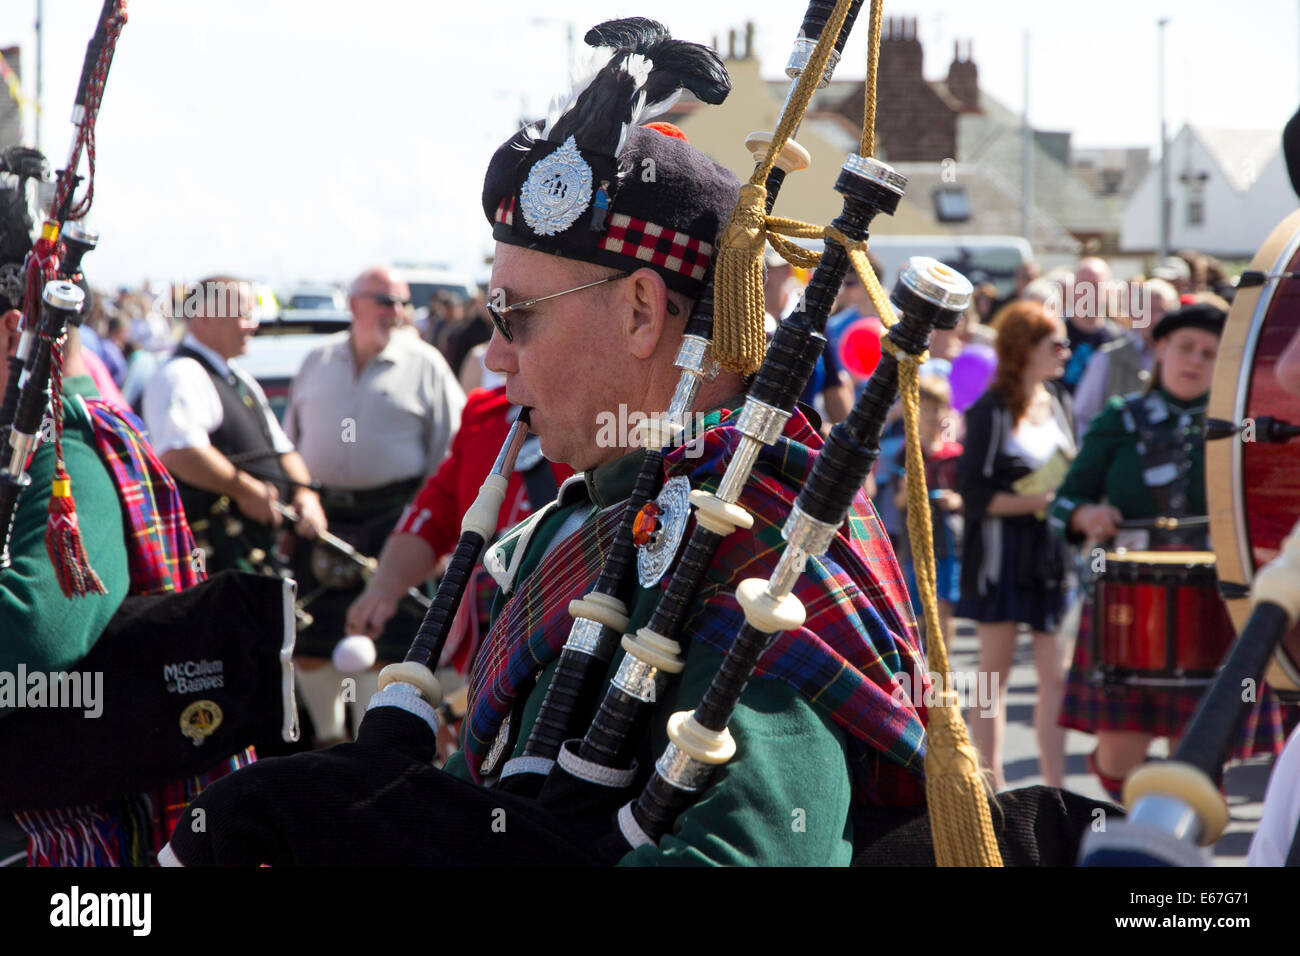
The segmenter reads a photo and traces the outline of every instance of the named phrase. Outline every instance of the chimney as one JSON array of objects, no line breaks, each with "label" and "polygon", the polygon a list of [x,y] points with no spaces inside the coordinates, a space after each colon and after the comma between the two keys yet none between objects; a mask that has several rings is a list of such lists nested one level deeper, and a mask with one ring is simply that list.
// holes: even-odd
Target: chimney
[{"label": "chimney", "polygon": [[736,36],[736,32],[733,28],[728,31],[728,51],[726,59],[731,60],[735,60]]},{"label": "chimney", "polygon": [[909,84],[922,80],[922,49],[916,33],[916,18],[887,17],[883,26],[879,65],[882,77],[899,80],[906,79]]},{"label": "chimney", "polygon": [[963,61],[960,56],[960,47],[958,43],[954,44],[954,58],[949,68],[946,84],[950,93],[962,104],[963,112],[979,112],[979,88],[977,67],[972,57],[970,41],[967,42],[967,58]]},{"label": "chimney", "polygon": [[755,26],[752,20],[746,22],[745,29],[745,39],[744,58],[747,60],[753,56],[753,49],[755,33]]}]

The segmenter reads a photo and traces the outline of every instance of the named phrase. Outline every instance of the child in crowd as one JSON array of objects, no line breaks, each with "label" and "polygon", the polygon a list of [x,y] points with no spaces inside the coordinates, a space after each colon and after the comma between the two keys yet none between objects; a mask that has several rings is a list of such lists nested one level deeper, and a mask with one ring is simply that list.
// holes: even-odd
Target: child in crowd
[{"label": "child in crowd", "polygon": [[[958,415],[952,408],[950,386],[943,377],[923,374],[918,381],[920,404],[919,428],[925,471],[925,479],[930,501],[940,625],[945,637],[951,637],[950,625],[953,607],[959,596],[960,582],[960,555],[963,523],[961,495],[954,490],[957,483],[957,464],[963,450],[956,438],[960,433]],[[919,621],[923,620],[910,537],[905,530],[897,553]],[[905,447],[896,457],[894,502],[905,526],[908,496]]]}]

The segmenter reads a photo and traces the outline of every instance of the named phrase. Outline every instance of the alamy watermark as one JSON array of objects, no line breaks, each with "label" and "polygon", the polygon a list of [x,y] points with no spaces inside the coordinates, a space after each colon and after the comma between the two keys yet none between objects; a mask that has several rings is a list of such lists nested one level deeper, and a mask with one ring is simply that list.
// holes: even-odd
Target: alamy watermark
[{"label": "alamy watermark", "polygon": [[895,685],[890,698],[899,705],[920,703],[929,708],[941,705],[940,693],[946,689],[956,694],[958,706],[964,710],[977,709],[980,717],[992,717],[998,712],[1000,705],[1000,678],[996,672],[980,671],[976,673],[968,672],[955,672],[949,675],[949,683],[945,689],[942,675],[932,672],[921,674],[918,681],[909,673],[905,672],[893,675]]},{"label": "alamy watermark", "polygon": [[1041,295],[1036,296],[1051,313],[1063,318],[1127,318],[1134,329],[1146,328],[1150,324],[1152,315],[1152,298],[1159,293],[1139,283],[1121,280],[1077,281],[1072,276],[1067,279],[1042,279],[1037,282]]},{"label": "alamy watermark", "polygon": [[103,672],[28,671],[25,664],[19,663],[16,672],[0,671],[0,709],[49,708],[62,708],[81,709],[86,718],[95,719],[103,714]]},{"label": "alamy watermark", "polygon": [[[670,420],[665,412],[648,413],[637,410],[629,410],[627,404],[621,403],[616,411],[602,411],[596,415],[597,432],[596,441],[598,448],[625,448],[642,447],[636,434],[638,426],[646,420],[662,423],[665,434]],[[684,458],[697,458],[703,455],[704,448],[701,436],[705,430],[705,414],[697,411],[693,416],[693,425],[680,431],[674,430],[674,434],[669,443],[670,448],[685,445]]]}]

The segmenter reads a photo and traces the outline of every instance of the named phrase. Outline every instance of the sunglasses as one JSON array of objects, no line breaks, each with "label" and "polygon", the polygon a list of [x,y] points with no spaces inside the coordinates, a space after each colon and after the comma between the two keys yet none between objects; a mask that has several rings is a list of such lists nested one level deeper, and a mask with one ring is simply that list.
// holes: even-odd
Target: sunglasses
[{"label": "sunglasses", "polygon": [[411,304],[410,298],[401,298],[385,293],[364,293],[365,297],[370,299],[379,305],[385,307],[395,307],[401,309],[408,308]]},{"label": "sunglasses", "polygon": [[[508,344],[514,341],[514,333],[508,315],[513,312],[526,310],[541,302],[587,289],[620,279],[629,277],[633,273],[622,273],[613,275],[569,289],[530,299],[499,308],[488,304],[486,308],[496,328]],[[676,315],[681,312],[676,305],[669,300],[668,309],[670,314]]]}]

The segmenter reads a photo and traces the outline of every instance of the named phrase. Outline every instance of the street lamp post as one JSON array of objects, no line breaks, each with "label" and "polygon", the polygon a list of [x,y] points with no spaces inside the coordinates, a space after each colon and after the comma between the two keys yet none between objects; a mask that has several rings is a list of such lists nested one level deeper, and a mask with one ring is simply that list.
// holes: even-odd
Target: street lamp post
[{"label": "street lamp post", "polygon": [[1159,202],[1159,241],[1158,254],[1161,259],[1169,255],[1170,239],[1170,214],[1168,144],[1166,125],[1165,102],[1165,29],[1169,21],[1167,17],[1157,20],[1158,30],[1158,66],[1159,74],[1158,79],[1160,126],[1160,145],[1161,151],[1159,175],[1160,179]]}]

